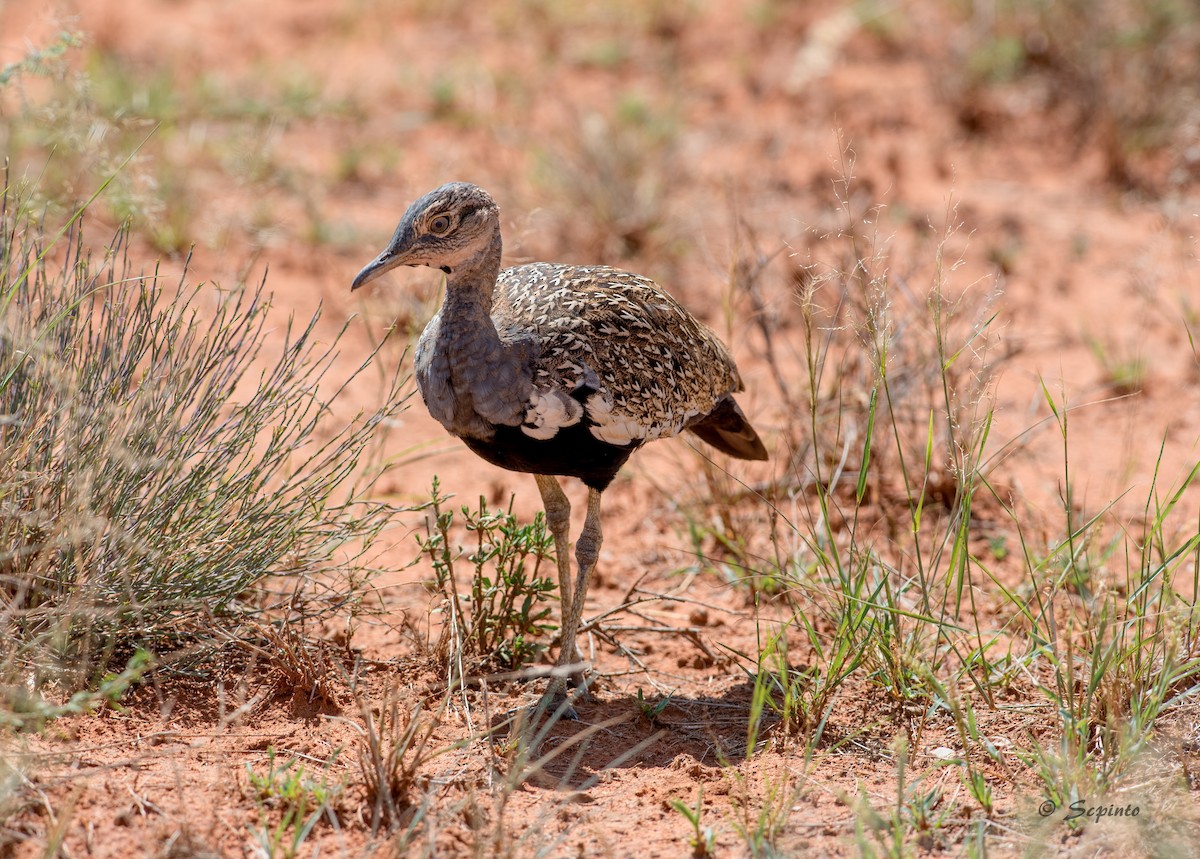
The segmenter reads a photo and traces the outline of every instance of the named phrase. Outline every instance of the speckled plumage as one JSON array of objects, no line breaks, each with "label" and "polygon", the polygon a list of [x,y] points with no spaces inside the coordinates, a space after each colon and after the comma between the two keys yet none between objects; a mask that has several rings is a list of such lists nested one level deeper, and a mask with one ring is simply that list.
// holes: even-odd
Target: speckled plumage
[{"label": "speckled plumage", "polygon": [[534,346],[531,383],[535,392],[560,392],[569,398],[584,386],[592,391],[583,401],[583,414],[561,417],[587,420],[600,440],[622,445],[676,435],[693,422],[709,413],[721,397],[742,390],[742,382],[728,353],[719,340],[650,279],[605,266],[577,266],[537,263],[506,269],[499,276],[492,315],[499,330],[530,338]]},{"label": "speckled plumage", "polygon": [[[446,299],[419,339],[414,362],[417,383],[431,415],[480,456],[503,467],[535,474],[556,544],[564,613],[559,667],[579,663],[575,642],[588,580],[601,546],[600,495],[629,456],[643,443],[689,431],[728,454],[745,459],[767,459],[767,451],[731,395],[744,388],[729,353],[719,339],[654,282],[639,275],[607,267],[537,263],[500,270],[501,242],[498,207],[487,193],[472,184],[454,183],[428,193],[409,206],[387,249],[359,273],[351,288],[358,288],[396,265],[429,265],[446,272]],[[588,513],[577,544],[579,579],[572,588],[567,554],[570,505],[553,475],[580,477],[589,487]]]},{"label": "speckled plumage", "polygon": [[[677,434],[705,419],[722,399],[744,388],[733,361],[719,339],[650,279],[609,267],[534,263],[498,272],[493,292],[448,288],[447,301],[426,327],[417,345],[415,364],[419,388],[432,415],[457,437],[486,443],[494,437],[497,426],[517,427],[534,440],[550,442],[564,429],[582,422],[596,439],[621,449]],[[587,474],[560,466],[551,473],[587,478]]]}]

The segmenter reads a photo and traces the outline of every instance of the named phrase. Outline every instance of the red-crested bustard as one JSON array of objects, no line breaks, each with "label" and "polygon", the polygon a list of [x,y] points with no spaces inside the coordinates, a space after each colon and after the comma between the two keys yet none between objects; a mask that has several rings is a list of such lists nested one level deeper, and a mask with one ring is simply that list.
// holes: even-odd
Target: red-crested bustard
[{"label": "red-crested bustard", "polygon": [[[354,290],[399,265],[441,268],[446,278],[444,304],[423,331],[414,354],[418,387],[432,416],[482,458],[503,468],[535,475],[556,549],[562,611],[560,667],[582,662],[575,644],[588,586],[601,547],[600,496],[630,455],[645,442],[690,431],[720,451],[741,459],[766,460],[768,451],[732,397],[744,388],[731,356],[717,337],[649,278],[608,267],[536,263],[500,270],[502,243],[498,206],[484,190],[471,184],[453,182],[428,193],[409,206],[386,249],[353,279]],[[569,555],[570,504],[556,476],[579,477],[588,487],[587,515],[575,548],[579,572],[572,586]],[[551,681],[550,693],[557,697],[565,694],[565,672]]]}]

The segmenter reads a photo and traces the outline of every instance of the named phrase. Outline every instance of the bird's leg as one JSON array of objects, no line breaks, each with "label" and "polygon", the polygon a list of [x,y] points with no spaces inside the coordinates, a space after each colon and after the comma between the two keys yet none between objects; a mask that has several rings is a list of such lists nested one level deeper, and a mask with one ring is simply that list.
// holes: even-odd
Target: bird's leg
[{"label": "bird's leg", "polygon": [[579,630],[590,578],[598,560],[602,539],[600,517],[601,493],[597,490],[589,487],[587,514],[583,528],[576,545],[576,557],[579,568],[578,575],[574,585],[573,601],[570,606],[569,615],[564,621],[563,635],[565,640],[574,642]]},{"label": "bird's leg", "polygon": [[578,661],[574,636],[568,639],[565,635],[566,620],[573,607],[572,595],[571,566],[569,550],[570,504],[557,479],[548,475],[534,475],[543,501],[548,526],[554,539],[560,587],[560,603],[563,622],[559,664],[569,664]]}]

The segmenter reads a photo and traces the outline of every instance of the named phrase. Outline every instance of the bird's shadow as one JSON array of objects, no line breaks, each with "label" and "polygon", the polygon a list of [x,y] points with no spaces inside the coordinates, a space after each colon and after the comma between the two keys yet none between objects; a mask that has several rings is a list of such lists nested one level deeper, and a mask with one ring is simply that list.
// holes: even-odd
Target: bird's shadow
[{"label": "bird's shadow", "polygon": [[[746,760],[754,683],[750,678],[713,696],[619,694],[589,697],[575,704],[573,719],[567,706],[554,707],[544,701],[535,707],[493,715],[490,734],[508,751],[510,767],[525,784],[541,788],[576,791],[586,790],[595,785],[606,771],[617,769],[664,769],[685,766],[721,767]],[[766,736],[779,721],[767,715],[760,722],[758,736]]]}]

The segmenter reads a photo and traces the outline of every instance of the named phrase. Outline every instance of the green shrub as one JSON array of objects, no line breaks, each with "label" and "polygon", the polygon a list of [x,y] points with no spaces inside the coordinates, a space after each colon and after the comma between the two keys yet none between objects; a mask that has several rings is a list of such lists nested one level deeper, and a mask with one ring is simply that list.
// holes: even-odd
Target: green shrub
[{"label": "green shrub", "polygon": [[[103,673],[111,655],[128,656],[137,645],[159,652],[185,642],[213,642],[236,630],[245,617],[284,606],[294,614],[303,595],[320,591],[325,600],[303,604],[306,615],[343,606],[358,584],[356,560],[390,519],[390,507],[360,500],[363,456],[378,424],[405,404],[398,373],[385,384],[380,407],[339,423],[330,407],[367,365],[337,383],[328,378],[343,335],[322,342],[317,315],[297,326],[289,319],[282,345],[269,334],[270,301],[262,286],[224,291],[185,284],[169,289],[160,277],[135,274],[125,250],[123,229],[98,253],[87,249],[78,214],[56,237],[7,190],[0,207],[0,538],[0,708],[18,673],[27,692],[53,677],[84,684]],[[281,595],[265,588],[266,576],[287,576]]]},{"label": "green shrub", "polygon": [[[539,574],[543,561],[552,556],[553,539],[546,530],[544,515],[539,513],[531,524],[520,525],[510,509],[492,511],[481,497],[477,511],[463,505],[461,512],[467,531],[474,536],[474,550],[452,549],[451,533],[454,511],[442,509],[448,497],[440,495],[436,477],[432,489],[425,538],[417,537],[423,554],[431,560],[435,575],[435,587],[444,599],[445,623],[438,651],[446,654],[452,677],[466,667],[518,669],[534,660],[546,647],[535,639],[553,627],[546,621],[551,611],[546,604],[556,586],[551,578]],[[455,562],[465,554],[472,569],[469,595],[464,599],[457,589]]]}]

